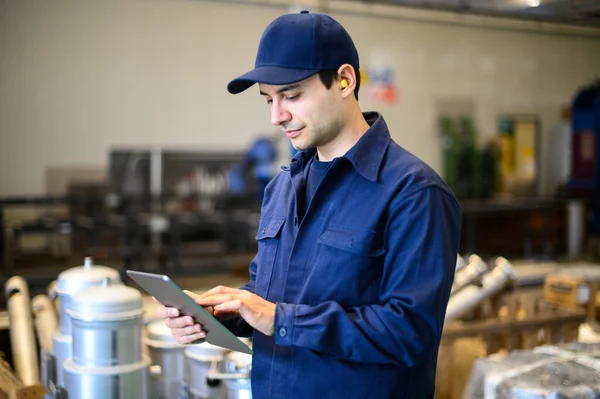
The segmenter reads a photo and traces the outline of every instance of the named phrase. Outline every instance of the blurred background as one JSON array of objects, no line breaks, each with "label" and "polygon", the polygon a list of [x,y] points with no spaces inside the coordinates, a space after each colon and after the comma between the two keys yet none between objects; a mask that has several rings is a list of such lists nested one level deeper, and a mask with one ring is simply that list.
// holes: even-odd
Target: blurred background
[{"label": "blurred background", "polygon": [[[590,289],[600,278],[600,2],[596,0],[305,0],[237,0],[233,1],[167,0],[78,1],[64,0],[0,0],[0,283],[18,275],[26,281],[31,296],[44,293],[61,272],[82,265],[85,257],[123,273],[127,268],[168,274],[185,288],[201,290],[216,284],[241,285],[248,278],[248,265],[256,250],[255,238],[264,186],[294,154],[287,138],[270,123],[269,112],[256,87],[234,97],[225,90],[229,80],[252,68],[259,38],[267,24],[281,14],[306,9],[330,14],[346,27],[356,43],[361,59],[360,103],[363,111],[380,111],[388,123],[393,139],[433,167],[448,183],[464,207],[459,259],[469,266],[483,260],[492,270],[499,258],[508,259],[515,272],[510,279],[512,293],[518,286],[573,309],[592,308],[594,296],[576,297],[582,284]],[[0,300],[0,330],[9,331],[8,295]],[[562,275],[558,290],[570,298],[554,298],[546,275]],[[12,360],[9,339],[0,348]],[[485,286],[479,275],[468,283]],[[463,380],[469,376],[471,361],[462,372]],[[488,342],[486,354],[498,349]]]}]

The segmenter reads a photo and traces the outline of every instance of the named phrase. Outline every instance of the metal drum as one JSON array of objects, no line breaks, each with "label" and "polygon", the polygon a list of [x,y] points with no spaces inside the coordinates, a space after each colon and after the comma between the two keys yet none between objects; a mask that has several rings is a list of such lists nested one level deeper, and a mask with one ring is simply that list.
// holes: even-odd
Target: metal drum
[{"label": "metal drum", "polygon": [[70,399],[118,399],[148,399],[148,378],[150,359],[142,354],[142,329],[143,303],[141,293],[137,290],[119,283],[113,285],[106,276],[101,285],[80,291],[73,296],[68,314],[72,320],[73,353],[71,358],[67,359],[64,364],[65,387]]},{"label": "metal drum", "polygon": [[204,342],[204,343],[187,346],[184,353],[187,360],[187,375],[189,398],[192,399],[225,398],[226,392],[225,386],[221,380],[217,378],[210,378],[208,373],[218,374],[223,371],[223,363],[227,350]]},{"label": "metal drum", "polygon": [[83,265],[69,269],[59,274],[56,285],[55,292],[49,294],[58,296],[59,310],[59,326],[58,330],[54,332],[52,339],[53,353],[56,360],[56,374],[57,380],[55,384],[60,386],[64,386],[63,362],[72,355],[71,320],[66,311],[70,308],[72,297],[81,290],[100,285],[104,278],[108,277],[113,283],[121,283],[121,279],[117,270],[104,266],[94,266],[91,258],[86,257]]},{"label": "metal drum", "polygon": [[187,399],[185,380],[185,357],[184,353],[186,346],[178,344],[163,320],[153,320],[146,327],[146,333],[144,341],[153,366],[160,366],[160,372],[153,379],[153,387],[151,395],[151,399]]},{"label": "metal drum", "polygon": [[227,399],[251,399],[252,397],[250,376],[252,365],[252,357],[251,355],[239,352],[231,352],[226,357],[224,365],[225,373],[224,371],[225,383],[227,387]]}]

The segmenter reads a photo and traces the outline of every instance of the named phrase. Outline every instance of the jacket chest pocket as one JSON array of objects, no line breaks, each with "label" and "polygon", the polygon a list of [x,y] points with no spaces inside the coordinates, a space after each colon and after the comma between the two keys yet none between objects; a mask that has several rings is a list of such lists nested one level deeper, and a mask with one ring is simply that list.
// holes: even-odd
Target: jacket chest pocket
[{"label": "jacket chest pocket", "polygon": [[370,230],[361,230],[335,226],[329,226],[317,240],[318,246],[317,256],[312,260],[314,265],[311,275],[311,286],[317,289],[311,289],[311,300],[317,302],[325,300],[334,300],[346,305],[359,305],[363,303],[372,303],[377,300],[382,273],[383,263],[386,251],[382,235]]},{"label": "jacket chest pocket", "polygon": [[260,221],[258,232],[256,237],[258,244],[259,262],[257,266],[255,285],[255,293],[263,298],[267,298],[273,272],[274,265],[280,245],[281,232],[285,221],[285,217],[263,217]]}]

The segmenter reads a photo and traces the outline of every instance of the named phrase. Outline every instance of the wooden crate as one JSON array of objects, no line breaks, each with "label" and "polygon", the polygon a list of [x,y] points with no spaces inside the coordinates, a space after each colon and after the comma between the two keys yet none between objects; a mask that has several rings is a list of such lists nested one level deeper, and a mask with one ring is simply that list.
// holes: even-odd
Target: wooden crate
[{"label": "wooden crate", "polygon": [[[464,388],[453,386],[457,380],[454,374],[455,356],[454,346],[457,341],[466,338],[477,338],[484,343],[486,355],[507,351],[532,349],[538,345],[572,342],[577,340],[580,325],[587,320],[595,320],[596,306],[591,306],[587,309],[578,309],[566,308],[543,301],[543,292],[531,292],[505,291],[489,299],[467,317],[459,321],[452,321],[445,324],[438,356],[436,383],[436,399],[455,399],[457,390]],[[592,287],[594,296],[597,288]],[[471,370],[460,370],[464,373]]]}]

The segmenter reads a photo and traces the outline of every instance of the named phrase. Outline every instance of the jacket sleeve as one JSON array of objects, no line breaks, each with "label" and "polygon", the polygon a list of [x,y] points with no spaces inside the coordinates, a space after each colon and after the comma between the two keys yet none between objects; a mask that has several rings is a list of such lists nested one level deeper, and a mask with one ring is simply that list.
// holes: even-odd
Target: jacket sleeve
[{"label": "jacket sleeve", "polygon": [[313,306],[301,304],[277,303],[275,319],[275,339],[277,345],[296,346],[349,361],[400,365],[409,367],[425,361],[437,352],[442,331],[445,313],[454,276],[459,241],[461,217],[460,207],[454,196],[437,186],[431,186],[392,200],[386,227],[387,252],[383,263],[382,278],[380,284],[380,302],[372,305],[344,308],[335,302],[326,302]]},{"label": "jacket sleeve", "polygon": [[[230,318],[225,320],[221,320],[222,324],[235,335],[239,337],[252,337],[254,330],[240,315],[236,317]],[[249,269],[250,280],[244,285],[240,289],[249,291],[253,293],[255,292],[254,288],[255,284],[257,264],[257,257],[256,255],[250,264]]]}]

